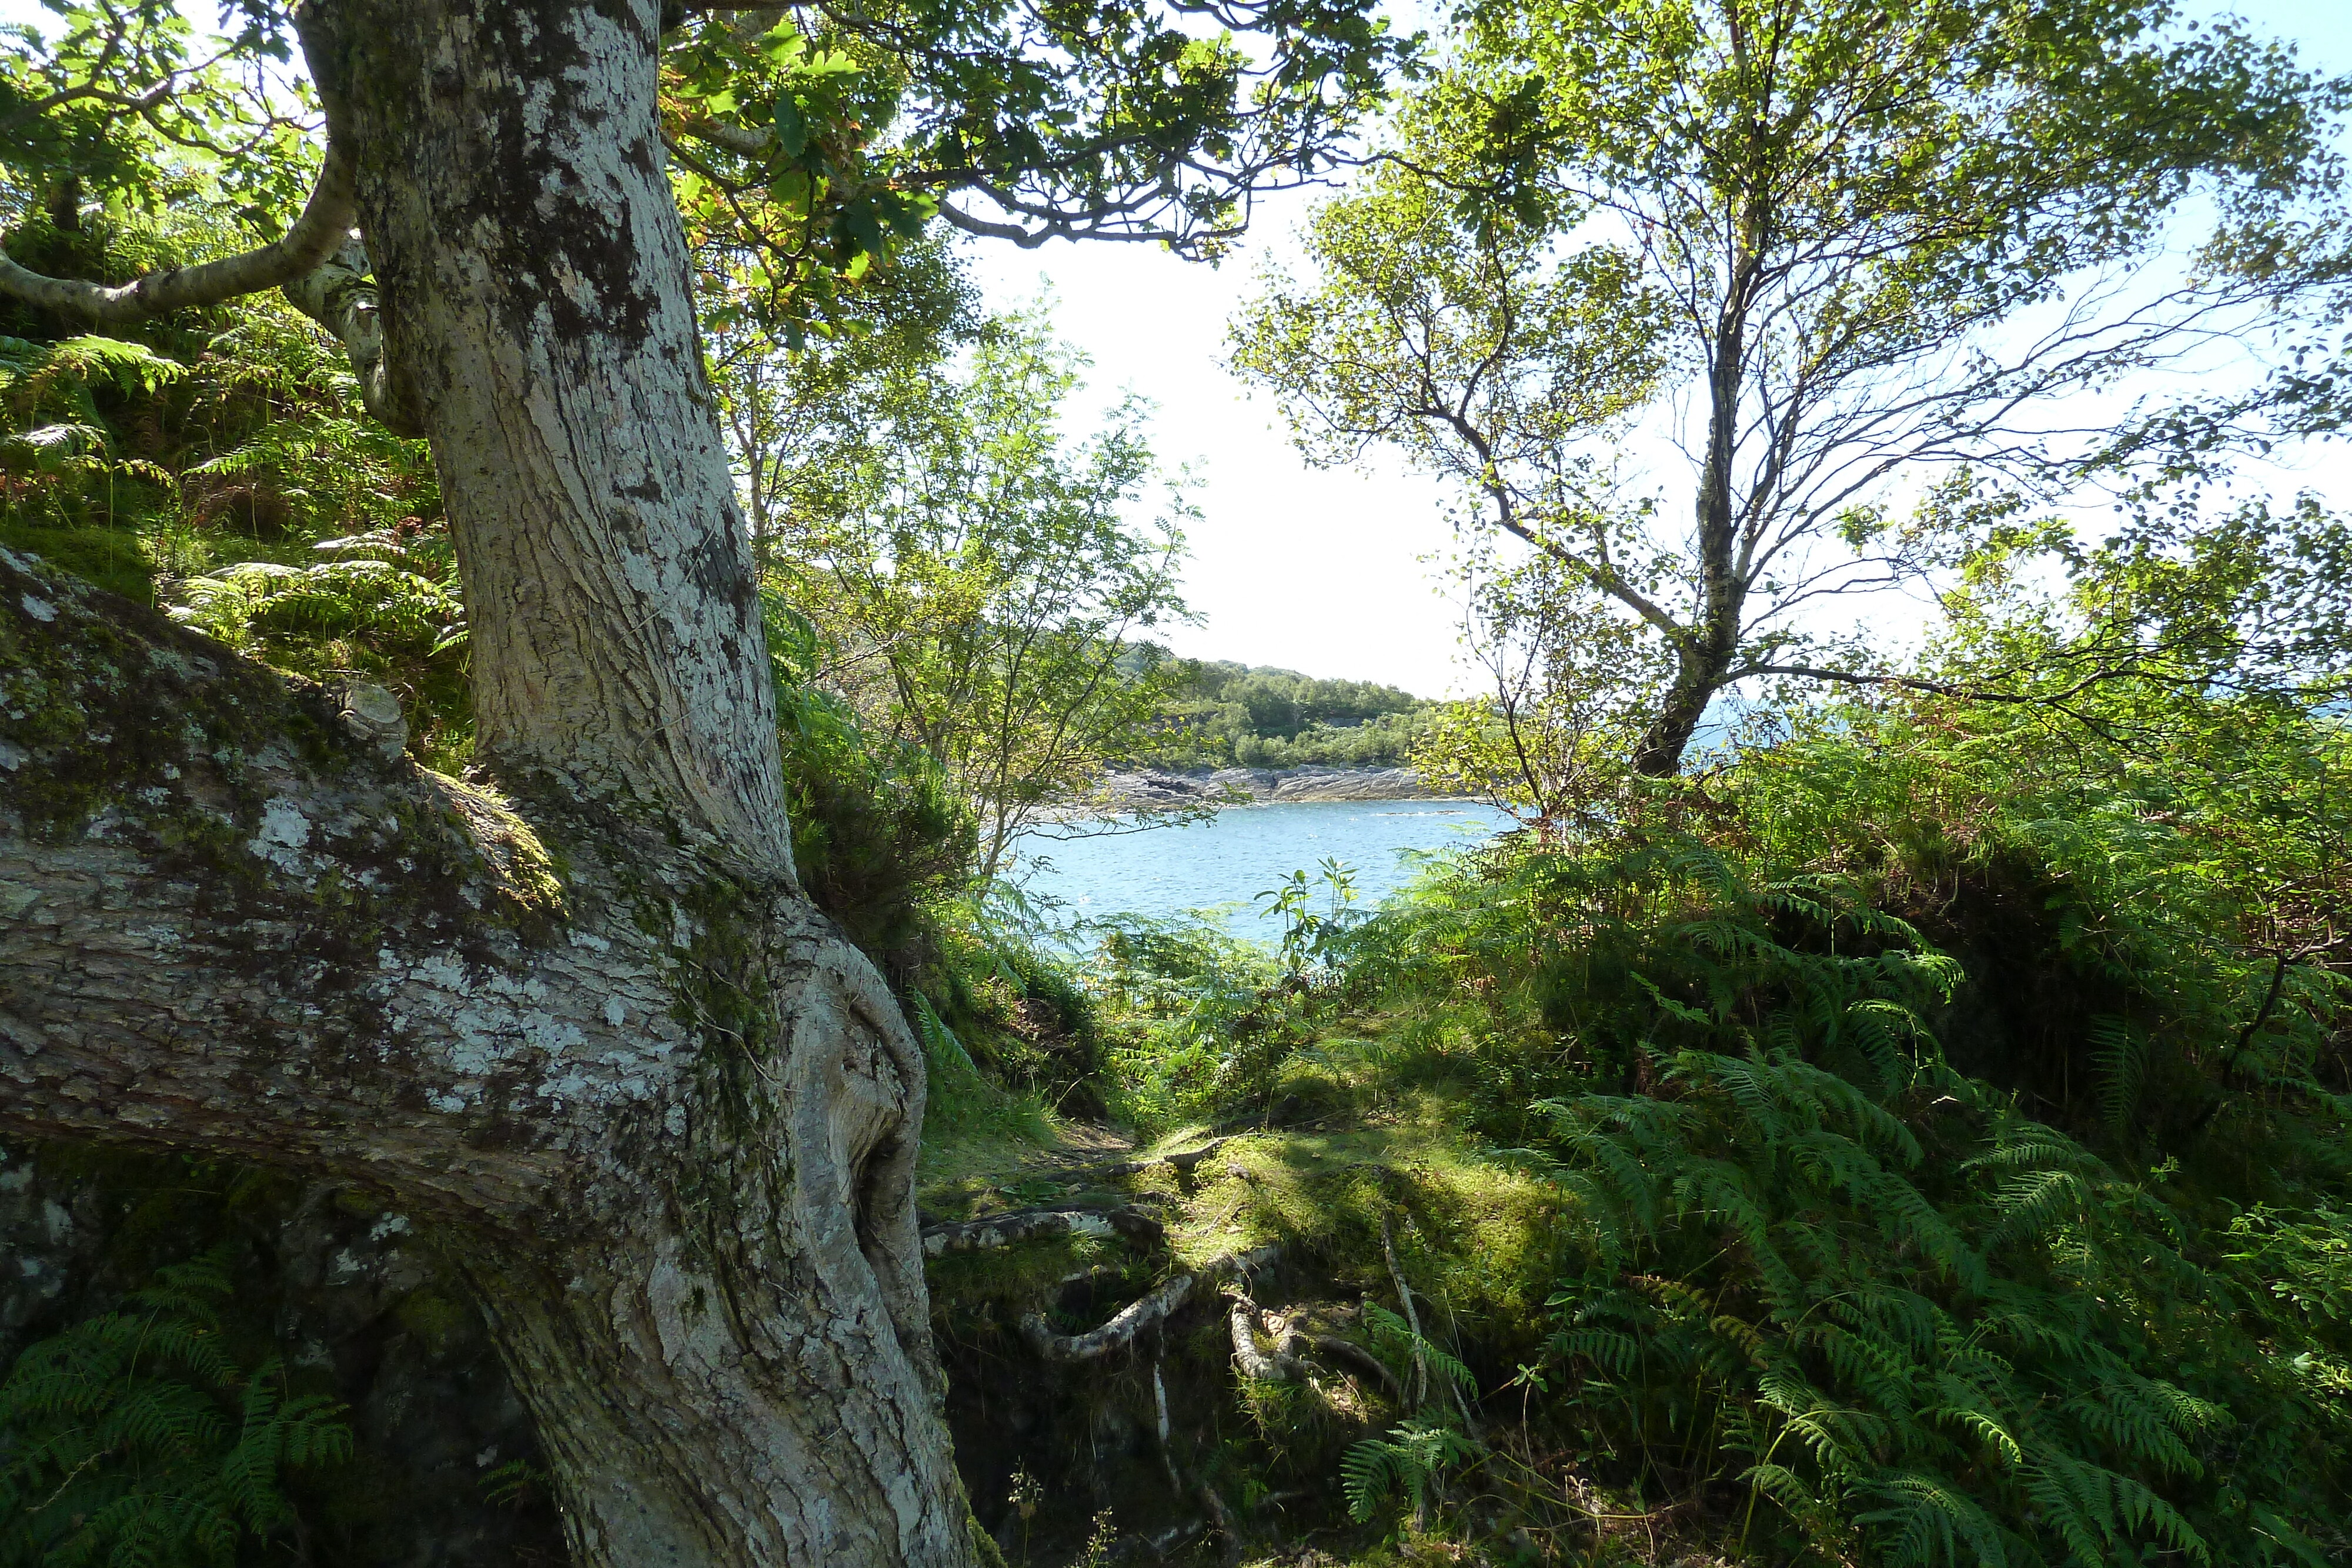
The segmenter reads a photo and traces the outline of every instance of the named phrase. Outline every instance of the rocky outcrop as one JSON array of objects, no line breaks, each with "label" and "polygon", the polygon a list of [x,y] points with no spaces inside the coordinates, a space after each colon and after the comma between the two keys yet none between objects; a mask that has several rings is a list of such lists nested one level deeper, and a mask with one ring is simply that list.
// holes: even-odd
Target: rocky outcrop
[{"label": "rocky outcrop", "polygon": [[1445,798],[1409,768],[1358,768],[1311,766],[1284,769],[1226,768],[1214,771],[1120,771],[1106,775],[1102,788],[1110,803],[1125,807],[1210,807],[1273,803],[1361,800],[1420,800]]}]

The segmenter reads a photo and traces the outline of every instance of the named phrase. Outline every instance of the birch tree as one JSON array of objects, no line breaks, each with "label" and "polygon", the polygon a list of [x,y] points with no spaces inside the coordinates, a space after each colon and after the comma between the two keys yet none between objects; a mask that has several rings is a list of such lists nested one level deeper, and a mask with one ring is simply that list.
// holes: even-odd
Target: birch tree
[{"label": "birch tree", "polygon": [[[1878,674],[1808,650],[1801,618],[1831,598],[1896,582],[1935,555],[1894,516],[1892,481],[1928,487],[1970,464],[2049,495],[2097,470],[2177,458],[2179,432],[2213,449],[2268,428],[2273,400],[2308,391],[2303,358],[2347,267],[2333,131],[2351,92],[2229,22],[2188,27],[2159,0],[1494,0],[1466,6],[1456,55],[1408,102],[1366,181],[1314,219],[1307,277],[1276,276],[1234,329],[1240,366],[1277,392],[1309,454],[1327,463],[1382,442],[1461,485],[1490,527],[1541,554],[1562,582],[1645,630],[1673,664],[1633,755],[1643,772],[1672,773],[1714,695],[1748,677],[1868,683]],[[2201,403],[2193,422],[2119,407],[2113,392],[2127,377],[2180,371],[2193,389],[2250,349],[2289,373]],[[1654,514],[1617,484],[1626,432],[1643,421],[1671,442],[1674,489]]]}]

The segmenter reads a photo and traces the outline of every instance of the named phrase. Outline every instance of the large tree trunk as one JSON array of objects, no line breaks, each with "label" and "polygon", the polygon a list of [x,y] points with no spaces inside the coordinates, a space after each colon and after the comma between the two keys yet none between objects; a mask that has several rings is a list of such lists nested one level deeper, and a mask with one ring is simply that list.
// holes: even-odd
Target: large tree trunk
[{"label": "large tree trunk", "polygon": [[437,1224],[482,1300],[550,1456],[580,1564],[965,1563],[972,1550],[942,1427],[911,1197],[923,1063],[892,997],[794,884],[756,592],[697,343],[683,239],[656,138],[655,0],[311,0],[299,21],[336,141],[352,151],[399,400],[430,434],[466,580],[485,789],[382,759],[320,694],[298,692],[197,637],[0,555],[0,1128],[278,1164],[352,1181]]},{"label": "large tree trunk", "polygon": [[361,224],[381,293],[386,358],[430,437],[466,582],[480,756],[508,778],[546,769],[603,798],[627,793],[684,815],[750,855],[788,867],[789,841],[751,556],[700,354],[682,227],[666,174],[656,115],[657,7],[652,0],[312,0],[302,14],[304,42],[335,141],[354,152]]}]

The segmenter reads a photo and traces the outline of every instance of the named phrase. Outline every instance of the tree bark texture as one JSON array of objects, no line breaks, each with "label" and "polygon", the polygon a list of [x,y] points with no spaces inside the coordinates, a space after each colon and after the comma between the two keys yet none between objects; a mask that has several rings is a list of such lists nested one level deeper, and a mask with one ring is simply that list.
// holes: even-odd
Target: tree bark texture
[{"label": "tree bark texture", "polygon": [[969,1515],[949,1458],[911,1193],[924,1064],[895,998],[794,884],[758,598],[697,341],[682,232],[659,160],[654,0],[310,0],[297,18],[338,148],[348,150],[396,398],[430,436],[467,586],[482,782],[424,773],[354,728],[336,695],[291,685],[186,631],[0,551],[0,1130],[255,1161],[356,1184],[436,1226],[481,1300],[550,1457],[580,1565],[967,1564]]},{"label": "tree bark texture", "polygon": [[1671,777],[1676,771],[1714,695],[1724,687],[1737,661],[1748,580],[1738,555],[1739,517],[1733,491],[1733,470],[1747,345],[1746,296],[1754,284],[1757,262],[1752,251],[1742,250],[1734,256],[1731,285],[1718,319],[1707,375],[1708,444],[1695,506],[1694,544],[1698,575],[1697,600],[1689,633],[1676,644],[1676,670],[1655,716],[1633,749],[1634,770],[1649,777]]},{"label": "tree bark texture", "polygon": [[553,1464],[577,1562],[585,1564],[964,1563],[967,1518],[940,1420],[911,1183],[924,1082],[919,1051],[879,977],[798,894],[590,801],[516,801],[394,760],[341,718],[329,693],[295,687],[193,633],[0,550],[0,1132],[209,1154],[348,1180],[438,1226],[480,1294]]},{"label": "tree bark texture", "polygon": [[664,167],[656,110],[658,19],[655,0],[310,0],[299,19],[334,143],[352,149],[362,230],[377,282],[394,402],[416,412],[433,449],[467,589],[479,756],[509,775],[543,768],[604,795],[631,794],[676,812],[750,856],[789,869],[790,846],[755,580],[697,333],[684,233]]},{"label": "tree bark texture", "polygon": [[[331,256],[347,235],[354,211],[352,161],[339,149],[331,148],[305,207],[283,236],[257,249],[210,262],[150,274],[124,286],[111,286],[34,274],[0,252],[0,292],[69,319],[78,318],[100,328],[117,327],[177,309],[212,306],[240,296],[294,282]],[[70,221],[60,227],[79,225],[70,193],[64,203]]]}]

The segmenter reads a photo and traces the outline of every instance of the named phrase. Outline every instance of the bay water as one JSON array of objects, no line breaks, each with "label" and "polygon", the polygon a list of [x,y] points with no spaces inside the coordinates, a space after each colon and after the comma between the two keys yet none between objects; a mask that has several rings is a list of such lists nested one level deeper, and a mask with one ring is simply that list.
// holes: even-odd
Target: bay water
[{"label": "bay water", "polygon": [[[1023,841],[1024,892],[1056,906],[1060,920],[1087,920],[1122,915],[1164,917],[1198,910],[1223,922],[1236,936],[1271,942],[1279,930],[1256,897],[1300,869],[1318,878],[1319,862],[1335,857],[1352,870],[1361,908],[1376,904],[1412,879],[1413,852],[1440,851],[1483,841],[1511,822],[1506,814],[1478,802],[1450,800],[1297,802],[1228,808],[1205,821],[1117,834],[1057,840],[1044,832]],[[1328,907],[1318,882],[1317,908]]]}]

